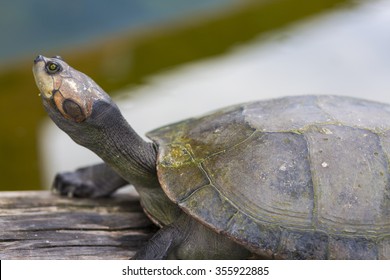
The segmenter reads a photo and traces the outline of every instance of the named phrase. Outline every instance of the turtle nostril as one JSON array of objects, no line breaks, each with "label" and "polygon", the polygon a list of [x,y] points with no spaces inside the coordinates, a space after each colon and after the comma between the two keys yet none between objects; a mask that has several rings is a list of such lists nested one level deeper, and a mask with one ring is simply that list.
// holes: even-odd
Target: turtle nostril
[{"label": "turtle nostril", "polygon": [[44,59],[45,58],[41,55],[39,55],[34,59],[34,63],[38,63],[39,61],[43,61]]}]

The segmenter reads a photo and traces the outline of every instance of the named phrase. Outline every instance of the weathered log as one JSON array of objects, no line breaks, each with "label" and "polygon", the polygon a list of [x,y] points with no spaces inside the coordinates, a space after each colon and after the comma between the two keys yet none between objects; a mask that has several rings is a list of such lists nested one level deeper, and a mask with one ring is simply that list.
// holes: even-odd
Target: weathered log
[{"label": "weathered log", "polygon": [[157,229],[150,221],[143,212],[137,196],[128,192],[116,194],[109,198],[89,199],[81,199],[61,197],[46,191],[38,191],[34,192],[0,192],[0,259],[129,259],[151,236]]}]

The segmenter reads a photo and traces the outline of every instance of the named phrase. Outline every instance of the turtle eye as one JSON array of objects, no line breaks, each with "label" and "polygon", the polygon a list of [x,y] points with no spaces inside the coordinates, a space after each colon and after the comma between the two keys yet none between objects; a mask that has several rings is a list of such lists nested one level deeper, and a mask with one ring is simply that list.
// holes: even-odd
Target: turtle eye
[{"label": "turtle eye", "polygon": [[60,71],[61,70],[61,66],[58,64],[54,62],[48,62],[46,65],[46,69],[49,74],[54,74]]}]

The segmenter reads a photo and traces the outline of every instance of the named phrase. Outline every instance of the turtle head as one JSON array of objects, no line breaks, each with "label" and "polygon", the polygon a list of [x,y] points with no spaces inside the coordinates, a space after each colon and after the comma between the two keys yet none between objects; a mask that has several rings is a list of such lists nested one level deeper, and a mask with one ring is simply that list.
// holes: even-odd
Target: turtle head
[{"label": "turtle head", "polygon": [[49,58],[39,55],[34,59],[33,71],[34,77],[42,99],[43,104],[48,114],[57,126],[65,132],[77,143],[91,149],[96,147],[95,141],[101,137],[97,134],[112,123],[122,118],[120,111],[109,95],[88,76],[83,73],[76,70],[70,66],[59,56]]},{"label": "turtle head", "polygon": [[118,107],[104,91],[87,75],[74,69],[59,57],[48,58],[40,55],[34,59],[33,72],[36,83],[39,89],[43,104],[50,117],[58,127],[68,134],[75,142],[93,151],[122,176],[130,181],[148,181],[155,178],[156,151],[152,143],[145,142],[131,127],[123,117]]},{"label": "turtle head", "polygon": [[58,56],[50,58],[39,55],[34,61],[33,71],[36,83],[41,95],[45,107],[51,117],[56,124],[63,128],[59,123],[81,123],[91,118],[95,105],[101,102],[114,105],[109,96],[88,76],[72,68]]}]

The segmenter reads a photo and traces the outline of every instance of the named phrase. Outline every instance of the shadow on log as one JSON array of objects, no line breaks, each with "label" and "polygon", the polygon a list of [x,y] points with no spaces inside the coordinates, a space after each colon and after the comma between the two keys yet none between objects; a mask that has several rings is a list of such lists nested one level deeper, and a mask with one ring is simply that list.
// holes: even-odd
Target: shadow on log
[{"label": "shadow on log", "polygon": [[80,199],[61,197],[46,191],[38,191],[34,192],[0,192],[0,259],[128,259],[158,230],[150,221],[143,212],[137,196],[128,192],[118,193],[109,198],[91,199]]}]

